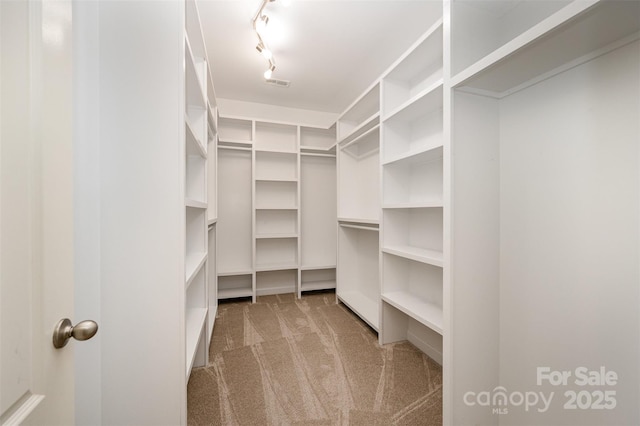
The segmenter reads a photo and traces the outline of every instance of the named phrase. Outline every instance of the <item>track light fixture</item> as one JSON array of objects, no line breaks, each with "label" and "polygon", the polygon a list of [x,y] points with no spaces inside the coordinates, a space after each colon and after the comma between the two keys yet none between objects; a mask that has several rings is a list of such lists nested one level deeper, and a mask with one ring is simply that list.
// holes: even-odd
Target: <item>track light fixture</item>
[{"label": "track light fixture", "polygon": [[[258,43],[256,48],[268,62],[268,68],[264,74],[265,79],[270,79],[275,68],[275,60],[272,53],[264,39],[265,30],[269,21],[269,17],[265,13],[265,9],[268,3],[275,1],[276,0],[262,0],[259,8],[252,20],[252,25],[258,39]],[[283,0],[283,3],[288,4],[291,0]]]}]

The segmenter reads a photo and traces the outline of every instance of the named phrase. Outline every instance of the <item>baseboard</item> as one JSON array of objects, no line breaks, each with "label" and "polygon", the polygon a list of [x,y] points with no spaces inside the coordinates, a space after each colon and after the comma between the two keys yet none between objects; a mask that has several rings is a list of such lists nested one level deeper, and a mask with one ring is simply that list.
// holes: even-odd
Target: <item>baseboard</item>
[{"label": "baseboard", "polygon": [[408,330],[407,335],[407,340],[439,364],[442,365],[443,360],[443,356],[441,350],[435,348],[428,343],[423,339],[416,334]]}]

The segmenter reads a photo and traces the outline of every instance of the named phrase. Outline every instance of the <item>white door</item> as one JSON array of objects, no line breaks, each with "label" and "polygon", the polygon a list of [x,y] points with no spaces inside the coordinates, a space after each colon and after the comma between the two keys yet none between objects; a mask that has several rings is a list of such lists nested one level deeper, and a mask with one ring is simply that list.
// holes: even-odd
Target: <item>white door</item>
[{"label": "white door", "polygon": [[0,167],[1,181],[0,213],[1,305],[1,386],[0,411],[2,424],[74,424],[74,346],[85,342],[71,342],[62,349],[55,349],[52,343],[53,326],[62,318],[69,318],[75,323],[80,319],[74,318],[74,298],[73,127],[71,0],[41,1],[2,1],[0,5],[2,58],[1,63]]}]

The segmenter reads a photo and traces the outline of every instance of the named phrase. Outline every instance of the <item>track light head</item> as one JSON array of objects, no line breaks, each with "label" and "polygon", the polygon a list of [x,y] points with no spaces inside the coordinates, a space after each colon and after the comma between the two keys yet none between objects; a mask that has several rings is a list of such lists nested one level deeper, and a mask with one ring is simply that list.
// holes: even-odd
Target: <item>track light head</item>
[{"label": "track light head", "polygon": [[269,68],[264,72],[264,78],[266,79],[270,79],[272,76],[272,74],[275,69],[275,64],[274,64],[270,62],[269,64]]}]

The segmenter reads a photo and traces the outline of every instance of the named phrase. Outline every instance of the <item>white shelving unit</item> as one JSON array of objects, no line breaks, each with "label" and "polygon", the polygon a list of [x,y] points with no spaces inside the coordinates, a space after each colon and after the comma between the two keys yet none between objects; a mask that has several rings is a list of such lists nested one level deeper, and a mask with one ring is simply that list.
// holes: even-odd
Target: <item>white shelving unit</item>
[{"label": "white shelving unit", "polygon": [[185,300],[185,372],[187,381],[193,367],[206,365],[208,356],[208,347],[217,305],[217,299],[210,299],[209,291],[211,286],[208,275],[210,260],[215,266],[215,250],[209,254],[209,241],[215,246],[215,232],[212,236],[208,234],[209,215],[208,210],[208,200],[215,200],[215,187],[208,188],[208,174],[215,171],[215,157],[211,164],[208,160],[208,150],[216,125],[208,120],[211,102],[215,105],[215,99],[209,99],[208,92],[213,93],[213,87],[208,87],[209,79],[208,62],[197,8],[194,1],[186,1],[185,6],[184,66],[185,104],[184,124],[185,132],[184,173],[185,237],[185,267],[184,288],[186,293]]},{"label": "white shelving unit", "polygon": [[443,25],[440,19],[383,75],[381,83],[382,93],[381,158],[382,215],[381,232],[381,327],[379,339],[382,344],[403,340],[409,340],[438,362],[443,361],[444,307],[443,295],[444,241],[443,213],[446,209],[443,197],[444,182],[443,107]]},{"label": "white shelving unit", "polygon": [[253,267],[256,272],[256,294],[261,295],[298,292],[299,236],[299,209],[300,189],[299,185],[300,167],[298,150],[299,144],[298,127],[294,125],[254,121],[255,135],[253,158],[254,171],[253,194],[254,205],[253,218],[254,240],[254,263]]},{"label": "white shelving unit", "polygon": [[300,202],[300,228],[301,232],[300,245],[300,271],[298,297],[305,291],[332,289],[336,287],[336,259],[337,255],[336,218],[337,207],[336,190],[336,126],[326,129],[307,127],[300,127]]},{"label": "white shelving unit", "polygon": [[218,184],[218,210],[217,235],[219,247],[217,272],[218,280],[217,286],[219,299],[250,297],[255,301],[255,281],[253,243],[253,201],[252,197],[253,177],[253,165],[252,154],[254,134],[253,121],[231,117],[220,117],[218,121],[218,171],[220,178]]},{"label": "white shelving unit", "polygon": [[337,183],[338,255],[336,276],[337,280],[336,292],[338,299],[346,305],[377,331],[380,325],[379,310],[380,300],[379,259],[380,182],[380,83],[376,82],[339,117],[337,123]]},{"label": "white shelving unit", "polygon": [[[638,348],[619,336],[637,336],[637,325],[627,320],[630,312],[637,312],[638,250],[638,225],[638,131],[640,54],[640,1],[523,1],[481,2],[456,0],[446,4],[451,18],[450,44],[444,50],[451,53],[451,87],[445,86],[444,103],[446,134],[444,162],[450,161],[452,189],[450,194],[451,214],[445,216],[445,235],[450,235],[451,254],[445,250],[445,287],[444,332],[450,336],[444,350],[444,421],[448,424],[499,424],[498,415],[462,403],[463,394],[472,389],[532,389],[548,393],[553,387],[536,385],[535,372],[542,359],[545,365],[573,365],[575,358],[556,348],[570,342],[572,354],[587,354],[581,362],[614,369],[620,377],[637,375],[637,365],[610,355],[623,352],[628,359],[638,360]],[[563,410],[562,403],[543,414],[533,411],[509,411],[510,424],[542,424],[550,419],[559,424],[585,424],[594,419],[591,410]],[[634,406],[640,394],[636,386],[615,389],[630,404],[617,399],[618,408],[597,417],[600,424],[637,423],[638,413]],[[617,247],[607,254],[593,247]],[[517,346],[503,343],[518,340]]]}]

